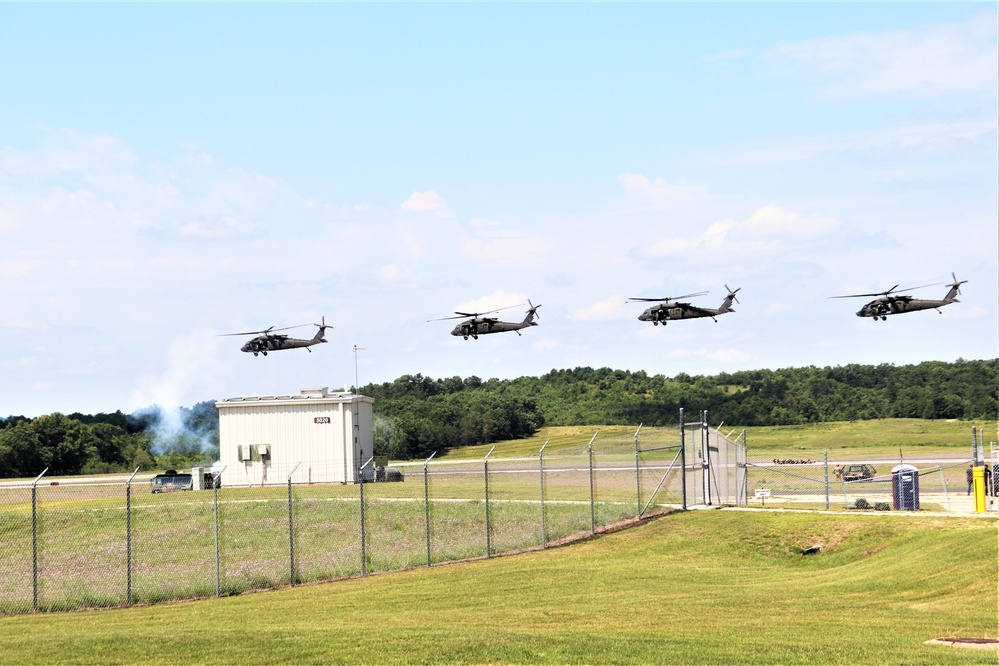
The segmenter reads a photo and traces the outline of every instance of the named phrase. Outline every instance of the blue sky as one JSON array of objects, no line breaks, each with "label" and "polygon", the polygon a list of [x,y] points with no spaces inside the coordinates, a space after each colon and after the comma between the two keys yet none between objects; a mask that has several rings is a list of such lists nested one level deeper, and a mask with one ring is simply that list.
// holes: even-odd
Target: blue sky
[{"label": "blue sky", "polygon": [[[0,326],[9,342],[0,349],[0,414],[104,411],[354,383],[354,344],[360,382],[392,380],[405,373],[510,378],[585,364],[676,375],[794,366],[992,358],[999,354],[999,131],[999,43],[996,4],[857,4],[413,5],[0,5]],[[969,281],[957,306],[874,322],[853,316],[863,301],[829,300],[829,296],[949,281],[951,271]],[[695,303],[717,308],[727,285],[742,288],[735,315],[656,327],[636,320],[642,308],[626,298],[710,291]],[[427,319],[526,302],[542,303],[540,327],[466,342],[450,336],[451,323]],[[332,322],[328,345],[256,358],[238,352],[240,341],[215,334],[318,321]],[[946,289],[937,285],[915,295],[939,299]]]}]

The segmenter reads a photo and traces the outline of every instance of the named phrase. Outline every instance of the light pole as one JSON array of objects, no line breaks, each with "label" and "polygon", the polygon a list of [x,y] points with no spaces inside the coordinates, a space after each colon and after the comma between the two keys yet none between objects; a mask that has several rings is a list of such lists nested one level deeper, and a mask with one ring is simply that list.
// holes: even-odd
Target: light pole
[{"label": "light pole", "polygon": [[355,344],[353,348],[355,364],[355,394],[359,395],[358,375],[357,352],[361,351],[366,349],[362,348]]}]

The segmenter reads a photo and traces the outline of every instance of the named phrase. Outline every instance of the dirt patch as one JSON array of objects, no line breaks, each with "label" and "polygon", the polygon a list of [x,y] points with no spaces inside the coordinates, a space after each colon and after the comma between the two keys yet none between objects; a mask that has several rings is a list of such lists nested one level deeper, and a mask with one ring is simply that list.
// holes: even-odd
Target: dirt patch
[{"label": "dirt patch", "polygon": [[952,637],[946,637],[926,641],[926,644],[935,645],[944,645],[952,647],[965,648],[983,650],[999,651],[999,639],[991,638],[974,638]]}]

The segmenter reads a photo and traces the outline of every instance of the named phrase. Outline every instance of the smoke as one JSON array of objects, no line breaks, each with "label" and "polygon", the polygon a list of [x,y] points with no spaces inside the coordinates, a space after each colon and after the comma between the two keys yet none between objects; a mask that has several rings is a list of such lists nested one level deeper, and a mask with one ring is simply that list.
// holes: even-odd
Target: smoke
[{"label": "smoke", "polygon": [[209,397],[218,378],[227,374],[227,369],[220,362],[219,345],[213,331],[198,329],[173,338],[167,347],[165,365],[160,375],[140,377],[133,393],[133,404],[151,406],[141,408],[132,414],[148,422],[147,432],[153,436],[152,453],[157,456],[174,455],[186,458],[205,457],[205,453],[218,456],[218,416],[212,400],[200,402],[189,408],[182,406],[185,402],[189,405],[194,399]]},{"label": "smoke", "polygon": [[147,423],[146,432],[153,437],[151,448],[153,454],[158,457],[168,455],[192,458],[218,457],[219,442],[217,413],[213,401],[199,403],[190,409],[183,407],[165,407],[157,405],[141,409],[133,413],[133,417]]}]

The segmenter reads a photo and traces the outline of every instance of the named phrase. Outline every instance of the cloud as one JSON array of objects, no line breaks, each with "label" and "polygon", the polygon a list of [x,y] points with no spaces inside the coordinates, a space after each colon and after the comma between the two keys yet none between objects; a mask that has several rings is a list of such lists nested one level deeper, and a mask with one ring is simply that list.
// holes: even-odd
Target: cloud
[{"label": "cloud", "polygon": [[626,197],[630,199],[656,205],[661,205],[673,203],[687,203],[705,198],[709,192],[704,184],[687,181],[675,181],[671,182],[661,178],[650,179],[645,175],[633,173],[622,173],[617,178],[624,188]]},{"label": "cloud", "polygon": [[385,265],[378,269],[377,275],[379,280],[385,283],[393,283],[398,281],[402,274],[402,272],[398,265]]},{"label": "cloud", "polygon": [[759,252],[776,251],[790,246],[804,239],[811,239],[825,236],[837,228],[835,219],[823,216],[806,216],[792,210],[779,207],[775,204],[768,204],[755,211],[743,221],[727,218],[712,223],[703,233],[693,236],[671,236],[637,248],[638,254],[650,258],[657,258],[687,255],[696,252],[731,252],[750,251]]},{"label": "cloud", "polygon": [[572,318],[576,320],[592,322],[607,321],[624,318],[628,316],[629,312],[625,306],[626,300],[624,296],[614,295],[597,302],[589,306],[578,309],[573,313]]},{"label": "cloud", "polygon": [[423,192],[415,192],[400,206],[404,210],[415,212],[431,212],[444,213],[448,212],[447,206],[439,194],[431,190]]},{"label": "cloud", "polygon": [[474,262],[488,262],[504,266],[508,266],[512,264],[526,264],[542,258],[547,252],[549,248],[549,244],[538,236],[524,232],[503,230],[505,231],[480,231],[473,237],[466,240],[463,245],[463,253]]},{"label": "cloud", "polygon": [[774,204],[770,204],[757,210],[741,225],[732,225],[729,229],[738,227],[748,235],[757,236],[783,235],[787,234],[799,236],[813,236],[827,233],[835,228],[836,222],[831,218],[819,216],[805,217],[794,211],[783,209]]},{"label": "cloud", "polygon": [[496,290],[492,294],[469,301],[462,302],[453,309],[456,311],[474,313],[474,312],[483,313],[499,309],[511,309],[519,305],[525,304],[529,295],[519,292],[507,292],[503,290]]},{"label": "cloud", "polygon": [[822,96],[833,98],[903,94],[921,97],[932,97],[962,93],[994,92],[999,74],[999,50],[996,45],[995,13],[990,10],[965,23],[936,24],[913,30],[893,30],[874,33],[861,33],[779,43],[764,55],[780,66],[787,65],[818,81]]}]

